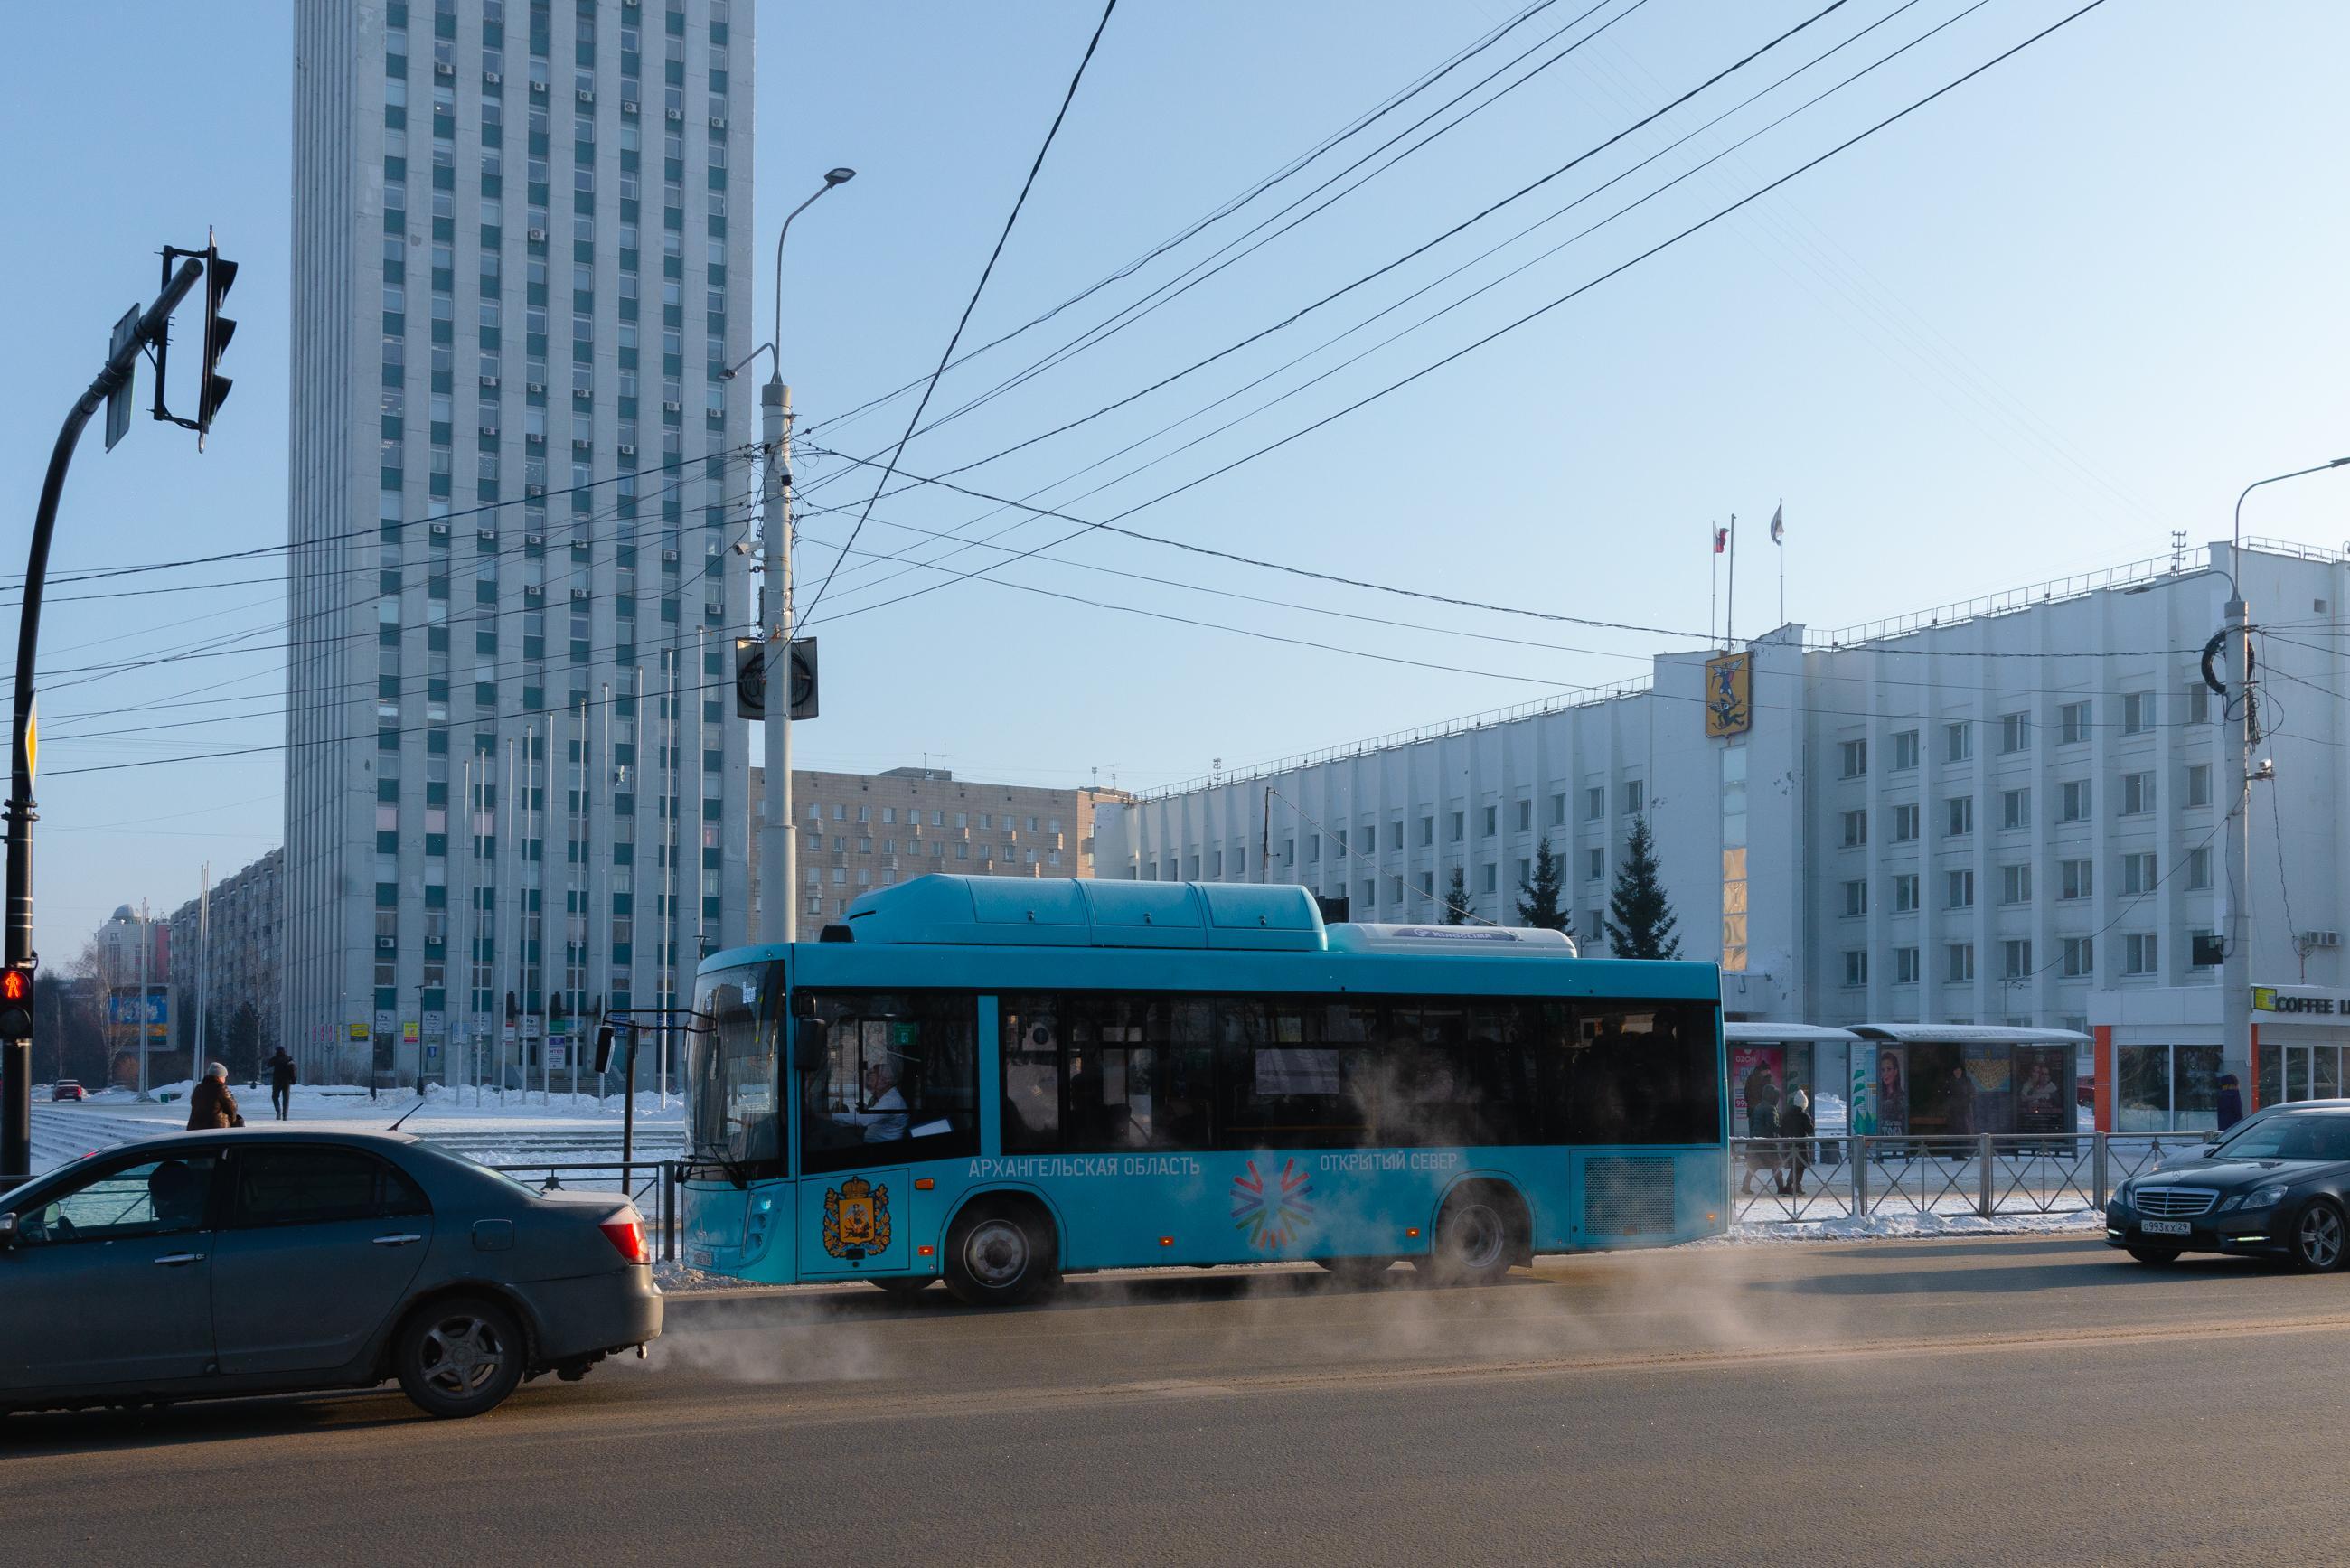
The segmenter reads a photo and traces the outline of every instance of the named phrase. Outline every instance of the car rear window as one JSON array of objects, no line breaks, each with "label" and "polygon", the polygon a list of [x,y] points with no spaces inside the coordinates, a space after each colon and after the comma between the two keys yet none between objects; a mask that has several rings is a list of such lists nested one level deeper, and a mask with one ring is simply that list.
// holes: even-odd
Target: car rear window
[{"label": "car rear window", "polygon": [[378,1157],[359,1149],[320,1146],[239,1150],[234,1159],[232,1225],[259,1227],[315,1223],[431,1212],[423,1194],[411,1179]]}]

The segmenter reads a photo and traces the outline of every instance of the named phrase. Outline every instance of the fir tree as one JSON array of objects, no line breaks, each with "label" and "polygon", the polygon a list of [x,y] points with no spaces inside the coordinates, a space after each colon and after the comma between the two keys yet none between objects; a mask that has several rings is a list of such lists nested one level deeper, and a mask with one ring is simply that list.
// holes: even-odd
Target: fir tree
[{"label": "fir tree", "polygon": [[1442,912],[1442,922],[1448,925],[1461,925],[1466,923],[1468,898],[1463,867],[1455,867],[1451,871],[1445,895],[1445,906]]},{"label": "fir tree", "polygon": [[1606,929],[1613,956],[1638,959],[1674,959],[1679,955],[1679,944],[1675,930],[1677,921],[1661,886],[1650,828],[1644,815],[1635,818],[1623,860],[1611,890]]},{"label": "fir tree", "polygon": [[1561,862],[1545,837],[1540,842],[1531,881],[1522,881],[1515,909],[1517,922],[1523,927],[1557,930],[1573,934],[1572,912],[1561,907],[1564,895]]}]

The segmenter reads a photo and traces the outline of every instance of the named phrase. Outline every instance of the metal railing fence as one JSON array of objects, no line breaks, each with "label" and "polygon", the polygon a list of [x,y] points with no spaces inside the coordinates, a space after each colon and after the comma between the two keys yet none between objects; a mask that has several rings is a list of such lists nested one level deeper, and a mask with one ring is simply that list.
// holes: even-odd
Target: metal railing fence
[{"label": "metal railing fence", "polygon": [[2200,1151],[2208,1135],[2184,1132],[2166,1134],[1988,1134],[1964,1137],[1926,1136],[1815,1137],[1803,1139],[1731,1138],[1729,1156],[1731,1213],[1734,1223],[1788,1223],[1872,1216],[2043,1215],[2103,1209],[2118,1182],[2152,1171],[2164,1158]]},{"label": "metal railing fence", "polygon": [[609,1191],[629,1198],[650,1220],[660,1260],[674,1262],[678,1257],[680,1160],[639,1159],[629,1162],[558,1160],[491,1164],[486,1168],[546,1190]]}]

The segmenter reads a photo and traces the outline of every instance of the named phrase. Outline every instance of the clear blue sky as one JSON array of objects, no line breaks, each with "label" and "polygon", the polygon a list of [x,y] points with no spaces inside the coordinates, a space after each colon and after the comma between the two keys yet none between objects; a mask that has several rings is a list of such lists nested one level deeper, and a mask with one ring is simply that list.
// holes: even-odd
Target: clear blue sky
[{"label": "clear blue sky", "polygon": [[[2350,450],[2337,161],[2350,127],[2339,80],[2350,12],[2335,4],[2118,0],[1748,209],[1399,393],[1130,520],[1148,531],[1346,575],[1486,600],[1703,632],[1711,519],[1744,521],[1740,628],[1763,630],[1776,589],[1762,521],[1786,499],[1789,618],[1825,628],[2166,550],[2171,528],[2215,538],[2245,480]],[[1032,587],[1443,666],[1384,663],[972,582],[854,615],[938,575],[851,561],[822,606],[826,716],[798,736],[802,765],[869,770],[938,755],[974,777],[1144,786],[1642,672],[1660,639],[1415,604],[1097,535],[1003,574]],[[0,568],[20,562],[42,466],[64,406],[94,371],[113,318],[154,289],[160,243],[199,243],[209,222],[242,263],[234,395],[210,452],[143,418],[116,453],[87,441],[66,501],[57,566],[125,565],[284,540],[290,6],[261,0],[203,7],[125,4],[16,7],[6,23],[16,82],[0,109],[13,243],[0,251],[13,372],[0,387]],[[818,6],[761,4],[756,199],[763,231],[836,162],[860,173],[797,224],[787,265],[786,366],[806,429],[929,370],[951,331],[1097,16],[1085,3]],[[1367,331],[1083,478],[1067,477],[1361,321],[1900,4],[1856,0],[1669,118],[1365,291],[1118,413],[962,475],[962,482],[1099,518],[1290,432],[1579,285],[2039,29],[2070,6],[1993,0],[1856,85],[1485,296],[1221,434],[1082,500],[1079,493],[1270,398],[1614,208],[1968,3],[1920,0],[1833,60]],[[1273,171],[1507,16],[1503,3],[1129,4],[1113,20],[965,341],[984,342],[1060,302]],[[250,628],[262,652],[46,689],[37,911],[53,963],[124,899],[168,909],[279,839],[280,759],[273,753],[76,775],[68,770],[278,742],[282,590],[271,560],[117,586],[223,581],[206,592],[53,603],[42,651],[51,670]],[[1390,259],[1619,130],[1817,8],[1803,0],[1649,0],[1587,46],[1321,214],[1125,331],[908,447],[917,473],[967,463],[1133,391]],[[947,412],[1154,286],[1354,155],[1349,150],[1122,284],[946,378],[931,413]],[[2256,499],[2255,531],[2336,545],[2350,535],[2350,481],[2313,480]],[[807,529],[802,576],[821,575],[872,482],[838,461],[806,460]],[[881,503],[858,547],[900,556],[989,509],[932,489]],[[900,400],[816,437],[859,455],[887,450],[911,405]],[[1222,597],[1092,567],[1482,635],[1481,639]],[[1534,40],[1589,4],[1565,0],[1513,37]],[[1055,536],[1032,520],[1002,541],[1021,549]]]}]

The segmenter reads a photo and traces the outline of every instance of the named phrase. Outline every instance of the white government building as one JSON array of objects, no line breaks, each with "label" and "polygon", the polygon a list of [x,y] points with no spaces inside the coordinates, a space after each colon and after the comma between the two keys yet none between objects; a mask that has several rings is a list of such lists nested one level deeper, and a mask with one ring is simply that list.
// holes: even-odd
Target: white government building
[{"label": "white government building", "polygon": [[1353,919],[1433,921],[1457,867],[1475,917],[1503,922],[1544,838],[1563,859],[1575,929],[1586,951],[1606,951],[1599,917],[1635,815],[1648,815],[1686,957],[1721,961],[1729,1018],[1822,1024],[2017,1024],[2091,1032],[2102,1125],[2121,1129],[2209,1126],[2222,1069],[2243,1075],[2246,1103],[2340,1094],[2350,1020],[2342,890],[2350,876],[2350,553],[2248,540],[2240,565],[2256,638],[2259,717],[2274,778],[2251,784],[2251,958],[2258,1069],[2221,1059],[2220,965],[2196,944],[2222,925],[2228,725],[2199,670],[2203,645],[2222,624],[2231,547],[2214,544],[2205,566],[2170,556],[1830,633],[1788,625],[1752,642],[1750,727],[1721,739],[1708,736],[1707,652],[1659,654],[1648,679],[1384,737],[1104,805],[1097,827],[1097,876],[1295,883],[1348,900]]},{"label": "white government building", "polygon": [[589,1004],[657,1006],[705,952],[747,933],[748,877],[724,826],[748,821],[746,729],[728,711],[733,638],[754,616],[745,556],[757,376],[721,377],[753,350],[753,284],[762,248],[752,223],[754,5],[737,0],[299,0],[295,14],[290,538],[283,1036],[313,1082],[369,1073],[449,1079],[571,1070],[577,1057],[554,1046]]}]

